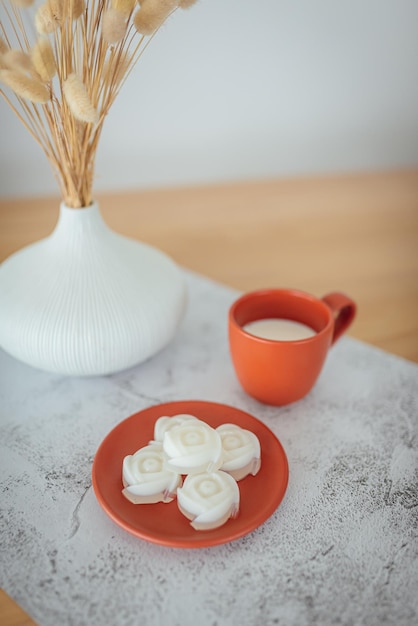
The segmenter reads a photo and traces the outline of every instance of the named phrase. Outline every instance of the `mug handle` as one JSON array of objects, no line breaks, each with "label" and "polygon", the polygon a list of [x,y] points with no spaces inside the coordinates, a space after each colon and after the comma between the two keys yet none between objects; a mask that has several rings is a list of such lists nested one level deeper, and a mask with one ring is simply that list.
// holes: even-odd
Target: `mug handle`
[{"label": "mug handle", "polygon": [[353,321],[356,314],[357,306],[355,302],[348,296],[342,293],[337,292],[333,292],[324,296],[322,299],[328,306],[331,310],[334,316],[334,330],[331,345],[333,345],[349,327]]}]

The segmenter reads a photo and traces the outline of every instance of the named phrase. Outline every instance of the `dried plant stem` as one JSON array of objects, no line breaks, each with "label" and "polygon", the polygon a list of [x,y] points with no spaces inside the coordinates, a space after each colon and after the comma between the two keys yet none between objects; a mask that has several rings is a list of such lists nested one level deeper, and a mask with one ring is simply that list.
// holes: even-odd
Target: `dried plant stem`
[{"label": "dried plant stem", "polygon": [[[20,12],[14,3],[13,5],[12,3],[12,8],[13,14],[17,24],[18,24],[18,30],[22,36],[23,39],[25,43],[26,51],[30,49],[30,44],[26,32],[21,16]],[[20,46],[23,50],[24,49],[21,43]]]}]

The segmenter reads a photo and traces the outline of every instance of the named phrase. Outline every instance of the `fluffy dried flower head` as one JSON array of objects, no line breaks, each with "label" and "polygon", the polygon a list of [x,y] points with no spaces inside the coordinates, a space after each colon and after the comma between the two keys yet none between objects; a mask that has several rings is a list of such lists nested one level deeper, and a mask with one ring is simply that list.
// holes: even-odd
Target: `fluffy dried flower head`
[{"label": "fluffy dried flower head", "polygon": [[134,9],[136,5],[136,0],[112,0],[112,7],[127,17],[131,14]]},{"label": "fluffy dried flower head", "polygon": [[33,48],[31,55],[32,62],[35,70],[43,82],[49,82],[54,76],[56,72],[56,63],[52,47],[48,39],[43,37],[38,40]]},{"label": "fluffy dried flower head", "polygon": [[36,30],[41,34],[46,34],[54,32],[58,26],[58,21],[55,19],[50,6],[48,2],[44,2],[38,9],[35,16],[35,22]]},{"label": "fluffy dried flower head", "polygon": [[138,11],[137,12],[134,17],[134,24],[138,32],[145,35],[150,35],[158,29],[169,15],[178,5],[178,0],[143,0]]},{"label": "fluffy dried flower head", "polygon": [[120,58],[116,57],[110,57],[106,62],[104,69],[103,75],[107,83],[118,87],[127,74],[131,66],[129,57]]},{"label": "fluffy dried flower head", "polygon": [[34,1],[35,0],[12,0],[12,3],[16,6],[20,8],[26,8],[32,5]]},{"label": "fluffy dried flower head", "polygon": [[3,66],[9,69],[14,70],[30,73],[33,68],[31,59],[29,55],[22,50],[18,49],[8,49],[2,56]]},{"label": "fluffy dried flower head", "polygon": [[64,4],[63,0],[46,0],[49,7],[50,12],[54,20],[60,24],[61,24],[65,17],[65,11],[67,10],[67,6]]},{"label": "fluffy dried flower head", "polygon": [[84,0],[46,0],[46,4],[48,5],[50,13],[55,21],[60,25],[68,18],[74,20],[79,18],[83,12],[85,7]]},{"label": "fluffy dried flower head", "polygon": [[37,79],[26,76],[25,74],[17,70],[2,69],[0,72],[0,80],[16,93],[16,95],[24,99],[27,99],[34,103],[44,104],[49,101],[50,97],[49,90]]},{"label": "fluffy dried flower head", "polygon": [[190,7],[196,3],[198,1],[196,0],[179,0],[179,2],[178,6],[183,9],[186,9]]},{"label": "fluffy dried flower head", "polygon": [[83,13],[85,9],[85,4],[84,0],[70,0],[69,5],[69,13],[71,17],[73,20],[77,20]]},{"label": "fluffy dried flower head", "polygon": [[126,32],[127,26],[127,21],[125,15],[116,9],[110,8],[103,14],[102,34],[105,41],[110,44],[115,44],[122,40]]},{"label": "fluffy dried flower head", "polygon": [[76,119],[82,122],[89,123],[96,123],[98,120],[98,115],[96,110],[91,101],[86,88],[80,77],[76,73],[71,73],[63,83],[63,91],[65,99],[71,112]]},{"label": "fluffy dried flower head", "polygon": [[5,41],[0,36],[0,54],[3,54],[9,50],[9,48]]}]

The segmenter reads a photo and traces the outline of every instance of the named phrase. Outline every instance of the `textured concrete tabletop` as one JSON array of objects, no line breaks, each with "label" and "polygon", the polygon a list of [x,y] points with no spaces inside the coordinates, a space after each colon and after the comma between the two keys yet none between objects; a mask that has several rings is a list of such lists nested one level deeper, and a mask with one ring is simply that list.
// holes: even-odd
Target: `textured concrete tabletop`
[{"label": "textured concrete tabletop", "polygon": [[[246,396],[236,380],[228,354],[226,322],[227,309],[237,294],[202,278],[188,274],[189,294],[188,314],[173,343],[148,362],[121,374],[101,378],[73,379],[50,375],[30,368],[0,352],[0,438],[1,532],[0,584],[41,626],[124,625],[206,626],[243,625],[410,625],[418,623],[418,366],[345,337],[332,348],[316,388],[304,400],[282,409],[264,406]],[[274,432],[286,450],[290,468],[289,486],[282,504],[263,525],[240,540],[214,547],[191,550],[168,548],[141,540],[120,529],[100,508],[91,486],[91,465],[97,448],[110,429],[130,415],[157,403],[185,399],[202,399],[231,405],[254,415]]]}]

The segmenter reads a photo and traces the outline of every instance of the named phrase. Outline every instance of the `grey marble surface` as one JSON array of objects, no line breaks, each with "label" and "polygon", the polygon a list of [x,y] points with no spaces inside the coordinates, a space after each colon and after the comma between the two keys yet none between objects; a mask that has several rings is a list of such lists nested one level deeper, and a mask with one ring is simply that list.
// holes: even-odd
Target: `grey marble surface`
[{"label": "grey marble surface", "polygon": [[[173,343],[147,363],[117,375],[88,379],[62,378],[31,369],[1,352],[0,357],[0,386],[1,586],[42,626],[79,625],[255,625],[418,624],[418,366],[345,337],[330,352],[318,383],[306,399],[285,408],[266,407],[247,397],[236,380],[228,354],[226,322],[227,310],[237,293],[195,275],[187,274],[189,297],[188,314]],[[153,404],[182,399],[201,399],[229,404],[255,415],[277,435],[286,450],[290,468],[289,488],[280,507],[262,526],[240,540],[215,547],[190,550],[167,548],[137,539],[116,526],[100,508],[91,486],[91,466],[96,449],[110,430],[128,416]]]}]

